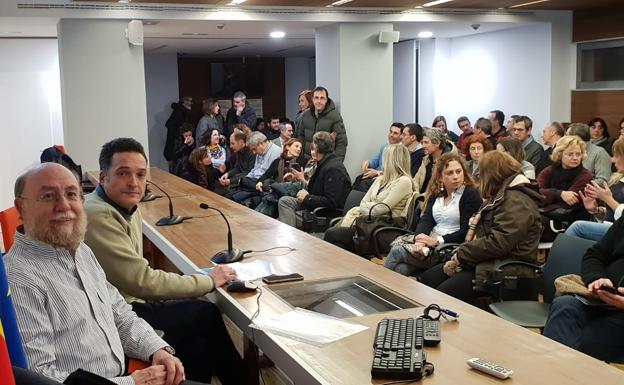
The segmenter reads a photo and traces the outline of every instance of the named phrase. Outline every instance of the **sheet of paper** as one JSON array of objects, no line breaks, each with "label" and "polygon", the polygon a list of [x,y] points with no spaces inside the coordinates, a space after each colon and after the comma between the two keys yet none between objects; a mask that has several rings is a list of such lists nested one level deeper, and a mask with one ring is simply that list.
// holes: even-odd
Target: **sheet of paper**
[{"label": "sheet of paper", "polygon": [[[271,263],[266,261],[256,260],[252,262],[239,262],[231,263],[226,266],[233,268],[237,273],[239,280],[250,281],[254,280],[273,274],[273,268]],[[207,268],[205,269],[199,269],[199,273],[208,274],[213,268]]]},{"label": "sheet of paper", "polygon": [[265,316],[261,313],[251,326],[259,329],[265,331],[314,345],[321,346],[352,335],[367,329],[366,326],[322,314],[299,308],[295,309],[281,315]]}]

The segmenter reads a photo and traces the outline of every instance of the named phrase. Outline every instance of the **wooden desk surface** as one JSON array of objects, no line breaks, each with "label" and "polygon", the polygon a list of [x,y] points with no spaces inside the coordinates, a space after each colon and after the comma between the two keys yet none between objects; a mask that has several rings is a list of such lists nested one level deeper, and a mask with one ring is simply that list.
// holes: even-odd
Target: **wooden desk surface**
[{"label": "wooden desk surface", "polygon": [[[460,313],[460,322],[442,322],[442,342],[437,348],[426,348],[428,360],[435,365],[435,374],[423,381],[433,384],[447,384],[500,383],[497,379],[469,369],[465,362],[471,357],[479,357],[499,363],[514,370],[514,376],[506,383],[529,384],[557,383],[592,384],[609,384],[624,383],[624,372],[504,320],[375,264],[323,241],[235,203],[153,167],[150,178],[174,196],[175,215],[199,216],[217,214],[214,210],[201,210],[198,203],[205,202],[224,211],[232,226],[234,247],[242,249],[262,250],[277,246],[289,246],[297,249],[289,253],[279,250],[250,257],[244,261],[258,259],[270,261],[278,273],[299,272],[307,280],[350,276],[360,274],[423,305],[435,303]],[[310,374],[304,381],[297,381],[296,374],[285,371],[296,383],[357,384],[379,384],[387,381],[371,380],[372,340],[377,322],[384,317],[411,317],[421,313],[421,308],[354,318],[353,321],[369,326],[368,330],[320,348],[285,338],[258,332],[254,334],[259,347],[269,353],[271,343],[292,358],[299,368]],[[164,227],[149,226],[163,216],[168,215],[167,199],[159,199],[139,206],[154,243],[167,239],[164,253],[173,260],[182,253],[182,259],[177,262],[181,271],[188,272],[192,271],[189,261],[200,267],[211,267],[210,257],[226,247],[226,227],[220,216],[193,219],[180,225]],[[217,301],[227,314],[238,311],[238,323],[244,331],[251,316],[256,310],[255,294],[231,294],[219,289]],[[281,313],[289,310],[289,306],[263,286],[264,291],[261,298],[261,312]],[[267,354],[283,369],[276,358]]]}]

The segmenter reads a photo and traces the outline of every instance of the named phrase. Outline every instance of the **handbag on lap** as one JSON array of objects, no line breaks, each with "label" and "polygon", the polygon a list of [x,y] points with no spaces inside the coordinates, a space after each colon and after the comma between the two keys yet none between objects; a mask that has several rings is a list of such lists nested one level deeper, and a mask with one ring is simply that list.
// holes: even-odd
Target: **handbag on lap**
[{"label": "handbag on lap", "polygon": [[[393,217],[391,208],[386,204],[381,202],[372,206],[367,214],[358,216],[355,220],[353,225],[355,229],[354,242],[356,253],[361,256],[373,255],[376,253],[375,246],[375,241],[373,235],[378,228],[385,227],[391,227],[406,228],[408,220],[404,217]],[[379,205],[383,205],[387,207],[389,211],[385,214],[377,216],[372,215],[373,209]],[[381,241],[390,244],[394,238],[394,234],[387,234],[391,239],[383,239],[383,234]]]}]

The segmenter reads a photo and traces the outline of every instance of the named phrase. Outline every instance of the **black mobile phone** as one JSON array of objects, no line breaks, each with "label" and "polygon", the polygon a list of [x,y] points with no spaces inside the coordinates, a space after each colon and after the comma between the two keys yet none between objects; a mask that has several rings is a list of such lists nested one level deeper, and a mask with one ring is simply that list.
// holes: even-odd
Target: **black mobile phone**
[{"label": "black mobile phone", "polygon": [[607,285],[603,284],[600,286],[600,290],[603,290],[608,292],[612,294],[619,295],[623,295],[623,294],[619,292],[617,288]]},{"label": "black mobile phone", "polygon": [[289,282],[300,281],[304,279],[305,278],[301,275],[297,273],[292,273],[294,274],[278,275],[275,274],[263,277],[262,279],[264,283],[269,284]]}]

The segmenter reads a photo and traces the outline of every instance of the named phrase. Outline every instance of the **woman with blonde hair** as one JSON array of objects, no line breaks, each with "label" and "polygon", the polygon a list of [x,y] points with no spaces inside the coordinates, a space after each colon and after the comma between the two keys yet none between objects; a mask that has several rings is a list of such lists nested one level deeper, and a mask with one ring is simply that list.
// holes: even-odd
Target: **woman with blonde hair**
[{"label": "woman with blonde hair", "polygon": [[592,215],[595,222],[582,220],[574,222],[571,226],[566,229],[565,234],[582,238],[598,241],[604,236],[613,223],[621,217],[624,210],[624,138],[619,138],[613,144],[613,156],[612,160],[616,169],[609,182],[606,186],[600,184],[596,181],[593,181],[584,188],[583,192],[578,191],[583,201],[584,206],[588,213]]},{"label": "woman with blonde hair", "polygon": [[[542,198],[536,185],[523,175],[520,164],[508,154],[496,151],[491,151],[483,155],[480,161],[481,174],[480,187],[481,195],[484,201],[480,208],[469,221],[469,228],[464,243],[457,248],[451,260],[433,267],[423,273],[420,277],[421,282],[463,301],[473,303],[483,292],[482,279],[477,279],[477,274],[481,277],[494,260],[503,259],[510,259],[535,263],[537,256],[537,249],[542,228],[538,206]],[[526,276],[531,276],[533,270],[526,270]]]},{"label": "woman with blonde hair", "polygon": [[482,202],[479,192],[478,192],[462,158],[458,154],[448,153],[441,156],[435,167],[433,175],[425,196],[424,211],[413,234],[404,235],[395,240],[384,266],[403,275],[411,275],[418,270],[422,271],[431,266],[429,257],[436,246],[446,243],[460,243],[464,241],[468,228],[468,222],[470,218],[479,208]]},{"label": "woman with blonde hair", "polygon": [[393,217],[406,216],[406,210],[413,194],[414,188],[410,172],[411,159],[407,148],[400,143],[386,146],[382,158],[382,174],[377,178],[360,203],[360,205],[349,210],[338,224],[325,232],[324,239],[347,250],[354,252],[354,245],[353,238],[355,231],[352,225],[358,216],[371,214],[375,216],[386,214],[390,209]]},{"label": "woman with blonde hair", "polygon": [[[570,223],[577,220],[589,220],[589,215],[583,207],[583,199],[580,193],[593,178],[592,173],[583,167],[582,161],[587,157],[586,144],[581,138],[575,135],[567,135],[558,140],[551,157],[553,164],[542,171],[537,178],[540,193],[545,197],[540,209],[544,214],[544,224],[548,224],[552,218],[559,221],[564,219]],[[554,240],[556,234],[547,226],[541,240],[548,242]]]}]

